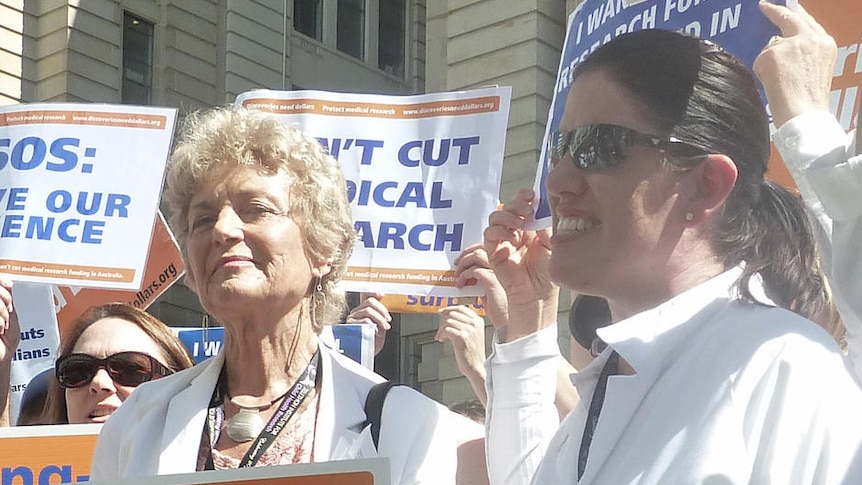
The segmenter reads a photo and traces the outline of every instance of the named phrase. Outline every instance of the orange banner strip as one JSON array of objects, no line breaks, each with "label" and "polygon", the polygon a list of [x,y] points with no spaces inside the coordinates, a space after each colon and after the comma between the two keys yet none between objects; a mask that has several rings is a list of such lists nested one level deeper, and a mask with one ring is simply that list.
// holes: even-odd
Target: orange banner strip
[{"label": "orange banner strip", "polygon": [[500,98],[496,95],[459,100],[452,100],[406,104],[407,105],[357,102],[349,102],[327,101],[312,98],[290,99],[248,99],[243,101],[243,107],[278,114],[309,114],[341,116],[387,118],[392,119],[412,119],[442,116],[453,116],[500,111]]},{"label": "orange banner strip", "polygon": [[343,279],[349,281],[416,284],[425,285],[431,285],[449,287],[455,287],[456,278],[453,270],[421,270],[411,269],[389,268],[357,267],[349,267]]},{"label": "orange banner strip", "polygon": [[31,111],[19,111],[0,114],[0,126],[7,126],[37,124],[61,124],[84,125],[154,129],[164,129],[168,119],[162,115],[155,115],[90,111],[69,111],[33,110]]},{"label": "orange banner strip", "polygon": [[59,276],[64,278],[85,281],[113,281],[127,283],[133,281],[136,273],[134,269],[71,265],[65,264],[57,264],[0,259],[0,272],[16,275],[22,275]]}]

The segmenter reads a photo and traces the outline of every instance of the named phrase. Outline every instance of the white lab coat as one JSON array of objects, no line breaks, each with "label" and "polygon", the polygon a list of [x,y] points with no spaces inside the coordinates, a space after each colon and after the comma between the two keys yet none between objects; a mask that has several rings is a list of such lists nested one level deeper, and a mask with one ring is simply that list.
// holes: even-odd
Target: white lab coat
[{"label": "white lab coat", "polygon": [[[742,270],[734,268],[652,309],[597,331],[610,348],[572,379],[581,397],[581,402],[558,427],[554,396],[558,349],[554,327],[506,344],[497,343],[488,364],[489,407],[487,417],[489,471],[494,485],[577,483],[578,454],[586,416],[599,373],[612,348],[634,368],[635,375],[611,376],[581,483],[598,484],[810,484],[842,484],[850,466],[860,460],[862,396],[834,340],[816,324],[781,308],[739,300],[729,289]],[[855,476],[849,483],[862,483],[862,477]]]},{"label": "white lab coat", "polygon": [[[444,407],[410,388],[394,387],[385,401],[378,452],[374,450],[369,431],[361,426],[365,419],[364,402],[370,387],[384,378],[321,344],[321,385],[313,453],[315,462],[355,458],[389,457],[393,484],[423,484],[454,483],[457,464],[457,445],[471,432],[481,438],[481,426],[449,411]],[[140,386],[110,418],[101,431],[94,455],[90,480],[113,481],[125,477],[187,473],[195,471],[208,405],[224,362],[224,354],[215,357],[177,374]]]}]

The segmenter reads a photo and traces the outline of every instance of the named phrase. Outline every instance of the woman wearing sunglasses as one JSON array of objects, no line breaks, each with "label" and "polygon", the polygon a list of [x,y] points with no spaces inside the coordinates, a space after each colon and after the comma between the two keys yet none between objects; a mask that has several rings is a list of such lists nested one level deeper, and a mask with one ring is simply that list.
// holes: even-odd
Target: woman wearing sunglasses
[{"label": "woman wearing sunglasses", "polygon": [[112,303],[91,308],[78,318],[64,338],[60,353],[55,363],[55,381],[49,389],[46,405],[46,421],[57,424],[102,423],[120,406],[139,385],[190,367],[193,363],[185,347],[167,325],[148,313],[133,306],[122,303]]},{"label": "woman wearing sunglasses", "polygon": [[[73,323],[63,339],[53,373],[47,385],[47,395],[40,415],[30,418],[40,424],[66,424],[103,423],[129,396],[139,385],[190,367],[193,363],[186,349],[169,327],[149,313],[124,303],[111,303],[89,308]],[[0,374],[3,386],[8,390],[10,375],[8,364],[19,340],[10,338],[10,333],[17,335],[18,325],[12,304],[11,280],[0,273],[0,323],[4,351],[0,357]],[[3,415],[8,425],[8,415]]]},{"label": "woman wearing sunglasses", "polygon": [[[533,193],[526,191],[490,217],[484,240],[492,265],[508,294],[509,325],[499,332],[489,364],[488,447],[492,483],[688,484],[701,483],[862,483],[858,461],[862,460],[861,391],[846,367],[840,348],[824,328],[835,324],[835,312],[818,264],[811,230],[799,199],[764,178],[769,150],[768,120],[753,75],[736,58],[707,42],[671,32],[651,30],[623,35],[599,48],[578,66],[557,133],[552,139],[547,191],[553,218],[553,231],[528,232],[523,225],[532,212]],[[614,323],[595,332],[608,347],[573,379],[582,400],[560,424],[553,404],[556,345],[556,286],[607,299]]]}]

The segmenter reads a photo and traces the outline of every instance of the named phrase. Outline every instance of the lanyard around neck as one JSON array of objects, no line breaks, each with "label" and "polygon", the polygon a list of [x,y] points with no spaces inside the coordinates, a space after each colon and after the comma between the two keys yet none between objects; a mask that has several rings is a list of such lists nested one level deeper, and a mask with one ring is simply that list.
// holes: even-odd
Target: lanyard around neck
[{"label": "lanyard around neck", "polygon": [[[316,385],[320,358],[319,349],[310,361],[305,370],[299,377],[282,400],[280,406],[254,441],[240,462],[237,468],[253,467],[260,459],[263,454],[275,441],[290,419],[296,412]],[[210,438],[210,452],[204,469],[210,470],[214,469],[212,453],[220,436],[222,424],[224,420],[224,395],[223,388],[226,386],[224,368],[213,393],[208,412],[208,430]]]},{"label": "lanyard around neck", "polygon": [[591,402],[581,441],[578,459],[578,481],[582,477],[586,466],[591,444],[605,398],[606,390],[609,376],[618,373],[618,367],[619,355],[616,351],[612,351],[601,372]]}]

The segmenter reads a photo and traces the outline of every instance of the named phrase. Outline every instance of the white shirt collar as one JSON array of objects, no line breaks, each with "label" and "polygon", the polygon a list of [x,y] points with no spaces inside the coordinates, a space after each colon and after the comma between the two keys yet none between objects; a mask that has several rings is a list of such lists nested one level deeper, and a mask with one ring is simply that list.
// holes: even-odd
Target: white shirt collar
[{"label": "white shirt collar", "polygon": [[[707,318],[729,301],[739,299],[739,294],[734,285],[742,273],[742,264],[722,273],[695,287],[678,295],[656,307],[645,311],[617,323],[597,330],[597,335],[624,358],[637,373],[661,369],[672,356],[673,352],[682,345],[697,328],[697,323]],[[762,280],[758,274],[750,279],[749,290],[758,302],[772,306],[776,305],[765,294]]]}]

